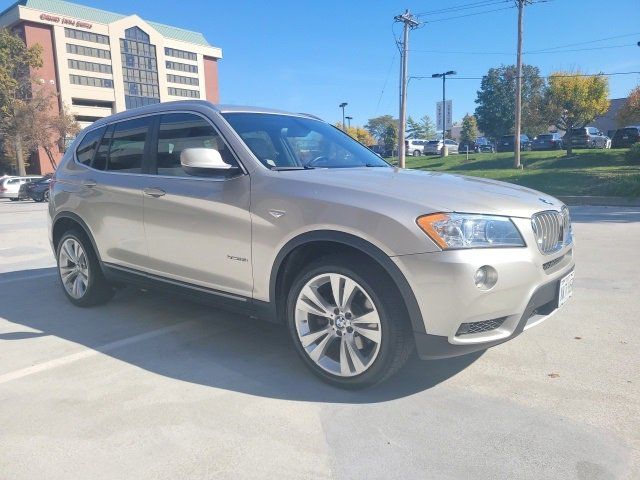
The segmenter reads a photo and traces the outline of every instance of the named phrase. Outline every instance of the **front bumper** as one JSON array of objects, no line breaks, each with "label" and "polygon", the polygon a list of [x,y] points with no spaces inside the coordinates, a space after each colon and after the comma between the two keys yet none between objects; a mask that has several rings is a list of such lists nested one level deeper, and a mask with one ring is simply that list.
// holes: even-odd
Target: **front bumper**
[{"label": "front bumper", "polygon": [[[531,235],[523,234],[528,247],[517,248],[456,250],[392,257],[409,282],[418,303],[424,324],[424,330],[414,332],[420,358],[440,358],[460,355],[490,347],[513,338],[526,329],[546,319],[557,310],[559,281],[574,269],[573,243],[553,255],[543,255],[538,251],[532,231]],[[492,266],[498,273],[498,281],[494,287],[486,291],[477,288],[473,280],[475,271],[483,265]],[[513,219],[521,232],[531,231],[529,219]],[[490,324],[493,328],[479,329],[474,333],[464,332],[465,324],[483,325]]]}]

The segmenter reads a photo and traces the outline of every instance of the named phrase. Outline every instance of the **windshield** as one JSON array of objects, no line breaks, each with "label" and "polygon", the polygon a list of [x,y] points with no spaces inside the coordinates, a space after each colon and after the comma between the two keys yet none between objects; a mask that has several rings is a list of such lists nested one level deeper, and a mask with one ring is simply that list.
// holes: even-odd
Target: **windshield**
[{"label": "windshield", "polygon": [[289,115],[254,113],[222,113],[223,116],[240,136],[248,147],[261,162],[269,168],[342,168],[365,167],[390,167],[385,161],[365,147],[338,129],[322,121]]},{"label": "windshield", "polygon": [[552,139],[552,135],[546,134],[541,134],[543,135],[538,135],[537,139],[540,140],[548,140]]}]

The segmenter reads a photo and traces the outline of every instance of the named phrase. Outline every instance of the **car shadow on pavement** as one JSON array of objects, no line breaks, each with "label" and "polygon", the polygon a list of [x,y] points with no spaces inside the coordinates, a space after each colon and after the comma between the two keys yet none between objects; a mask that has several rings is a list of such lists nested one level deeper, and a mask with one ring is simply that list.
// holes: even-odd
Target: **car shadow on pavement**
[{"label": "car shadow on pavement", "polygon": [[[24,349],[30,348],[29,338],[52,336],[84,346],[154,373],[179,380],[259,396],[311,402],[358,403],[376,403],[403,397],[432,388],[463,370],[483,354],[479,353],[451,359],[425,362],[413,356],[402,370],[387,382],[363,391],[344,391],[325,384],[312,375],[297,357],[286,329],[282,326],[223,311],[179,297],[129,287],[119,291],[111,302],[103,306],[85,309],[73,306],[64,296],[53,267],[18,273],[0,274],[0,286],[7,301],[0,302],[0,318],[40,333],[7,333],[0,337],[0,350],[4,342],[25,341]],[[37,292],[37,302],[32,299],[33,292]],[[47,375],[46,370],[36,375]]]}]

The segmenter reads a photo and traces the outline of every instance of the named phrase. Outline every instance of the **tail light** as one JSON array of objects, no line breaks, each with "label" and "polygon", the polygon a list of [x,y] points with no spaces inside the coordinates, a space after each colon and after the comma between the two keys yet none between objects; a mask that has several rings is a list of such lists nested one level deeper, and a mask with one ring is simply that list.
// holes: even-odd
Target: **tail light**
[{"label": "tail light", "polygon": [[6,188],[2,186],[0,186],[0,192],[5,192],[6,190]]}]

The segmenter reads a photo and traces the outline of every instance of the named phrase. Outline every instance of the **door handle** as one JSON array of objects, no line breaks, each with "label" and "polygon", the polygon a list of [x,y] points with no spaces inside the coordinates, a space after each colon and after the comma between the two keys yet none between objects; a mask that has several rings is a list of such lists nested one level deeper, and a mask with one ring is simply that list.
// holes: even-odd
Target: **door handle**
[{"label": "door handle", "polygon": [[160,197],[165,195],[167,193],[163,190],[158,188],[152,187],[147,187],[143,189],[143,193],[146,195],[156,198]]},{"label": "door handle", "polygon": [[88,180],[84,180],[82,183],[82,186],[90,188],[94,187],[98,184],[97,183],[95,180],[89,179]]}]

